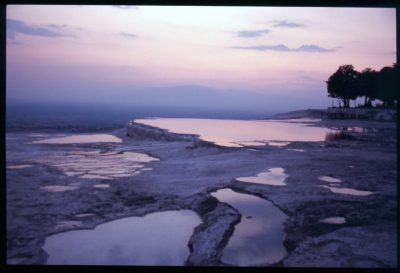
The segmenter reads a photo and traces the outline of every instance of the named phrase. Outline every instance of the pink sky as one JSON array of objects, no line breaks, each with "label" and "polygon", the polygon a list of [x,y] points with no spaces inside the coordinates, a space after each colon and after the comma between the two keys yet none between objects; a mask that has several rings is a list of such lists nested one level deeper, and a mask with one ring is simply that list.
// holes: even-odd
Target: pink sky
[{"label": "pink sky", "polygon": [[353,64],[358,71],[370,67],[377,70],[396,62],[396,9],[354,8],[204,7],[171,7],[141,6],[126,8],[111,6],[49,6],[9,5],[7,9],[7,97],[17,98],[38,96],[63,97],[66,92],[73,93],[77,90],[91,92],[106,92],[119,88],[188,85],[201,85],[219,89],[234,89],[269,94],[301,94],[306,97],[318,97],[322,103],[328,103],[325,81],[342,64]]}]

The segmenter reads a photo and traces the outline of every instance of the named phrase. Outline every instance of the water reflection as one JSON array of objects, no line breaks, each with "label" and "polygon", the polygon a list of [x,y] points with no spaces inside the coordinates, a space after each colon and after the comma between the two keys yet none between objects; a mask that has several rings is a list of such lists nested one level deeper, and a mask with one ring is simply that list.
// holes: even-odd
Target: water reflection
[{"label": "water reflection", "polygon": [[266,142],[276,143],[276,141],[282,142],[301,141],[324,141],[326,134],[331,130],[326,128],[307,126],[314,124],[302,121],[296,122],[288,122],[272,120],[230,120],[208,119],[172,118],[157,118],[155,119],[137,119],[135,122],[165,129],[175,133],[188,134],[194,134],[199,135],[201,139],[212,142],[220,146],[237,147],[246,146],[247,141],[253,146],[258,144],[262,145]]},{"label": "water reflection", "polygon": [[243,194],[235,192],[230,189],[222,189],[210,194],[215,197],[220,201],[227,203],[238,209],[242,216],[240,223],[235,226],[234,232],[223,252],[221,260],[226,263],[234,265],[245,266],[271,264],[279,261],[285,257],[287,253],[283,245],[283,241],[285,236],[283,229],[283,223],[288,217],[283,213],[269,201],[247,194]]},{"label": "water reflection", "polygon": [[152,168],[145,168],[144,163],[160,160],[146,154],[133,152],[113,152],[101,153],[100,150],[82,150],[60,155],[52,155],[48,157],[37,160],[37,162],[55,167],[63,171],[66,176],[74,176],[85,179],[113,180],[119,178],[137,175],[144,171],[148,171]]},{"label": "water reflection", "polygon": [[266,172],[262,172],[257,175],[258,176],[250,177],[239,177],[235,179],[242,182],[254,183],[270,185],[277,186],[284,186],[287,184],[283,181],[287,178],[287,176],[284,172],[284,168],[271,168]]},{"label": "water reflection", "polygon": [[119,143],[123,141],[119,138],[112,135],[106,134],[93,134],[91,135],[74,135],[63,137],[51,138],[42,140],[32,141],[33,144],[66,144],[87,143],[97,143],[104,142],[115,143]]},{"label": "water reflection", "polygon": [[322,177],[318,177],[318,179],[326,182],[333,183],[341,183],[342,181],[342,180],[328,176],[320,176]]},{"label": "water reflection", "polygon": [[323,185],[322,187],[328,188],[331,192],[341,194],[351,195],[358,196],[367,196],[373,194],[373,192],[360,190],[355,189],[351,188],[342,188],[330,186]]},{"label": "water reflection", "polygon": [[14,165],[12,166],[10,165],[5,168],[9,169],[21,169],[33,167],[33,165],[28,164],[25,164],[21,165]]},{"label": "water reflection", "polygon": [[343,217],[330,217],[320,220],[320,222],[328,224],[342,224],[346,223],[346,219]]},{"label": "water reflection", "polygon": [[54,185],[47,185],[49,186],[45,186],[41,187],[41,189],[49,192],[63,192],[68,191],[75,190],[79,188],[78,186],[72,186]]},{"label": "water reflection", "polygon": [[199,216],[192,211],[186,210],[178,211],[167,211],[148,214],[143,217],[131,217],[117,220],[99,225],[93,230],[80,230],[70,231],[53,235],[46,238],[43,248],[49,255],[47,264],[70,265],[183,265],[189,254],[189,250],[187,245],[195,227],[201,223]]}]

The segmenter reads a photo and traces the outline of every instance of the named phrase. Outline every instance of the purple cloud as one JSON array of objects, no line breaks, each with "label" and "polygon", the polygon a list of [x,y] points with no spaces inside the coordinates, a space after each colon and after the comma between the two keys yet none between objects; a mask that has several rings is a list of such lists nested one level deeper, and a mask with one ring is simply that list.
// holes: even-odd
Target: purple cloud
[{"label": "purple cloud", "polygon": [[7,37],[11,39],[12,40],[16,39],[15,38],[16,33],[19,33],[27,35],[36,36],[55,38],[56,37],[63,37],[68,36],[63,33],[58,31],[50,30],[44,27],[37,27],[31,26],[21,21],[12,19],[7,19],[6,23],[7,31]]},{"label": "purple cloud", "polygon": [[266,29],[264,30],[248,31],[241,31],[237,32],[237,36],[244,38],[252,38],[260,36],[264,34],[266,34],[270,32],[270,30]]},{"label": "purple cloud", "polygon": [[123,32],[121,32],[120,35],[121,35],[128,38],[137,38],[137,35],[129,33]]},{"label": "purple cloud", "polygon": [[275,27],[286,27],[291,28],[306,27],[303,25],[292,22],[289,22],[284,20],[280,21],[275,21],[276,23],[272,26]]},{"label": "purple cloud", "polygon": [[315,52],[323,53],[336,51],[337,48],[328,49],[321,47],[317,45],[301,45],[300,47],[296,48],[290,48],[287,46],[283,44],[280,44],[276,45],[269,45],[247,46],[234,46],[230,48],[237,49],[249,50],[262,51],[267,51],[288,52],[304,52],[317,53]]}]

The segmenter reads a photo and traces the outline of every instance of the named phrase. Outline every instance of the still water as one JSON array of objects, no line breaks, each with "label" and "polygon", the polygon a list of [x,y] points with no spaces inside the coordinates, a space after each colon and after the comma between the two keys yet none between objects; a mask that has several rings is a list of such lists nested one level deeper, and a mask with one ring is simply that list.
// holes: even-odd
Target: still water
[{"label": "still water", "polygon": [[49,256],[46,264],[69,265],[183,265],[189,255],[188,242],[192,234],[195,227],[201,223],[200,217],[192,211],[188,210],[180,210],[178,211],[167,211],[148,214],[143,217],[130,217],[117,220],[99,225],[93,230],[79,230],[69,231],[53,235],[46,238],[43,248]]},{"label": "still water", "polygon": [[[165,129],[175,133],[188,134],[194,134],[199,135],[201,139],[211,142],[221,146],[234,147],[251,146],[260,145],[264,145],[269,142],[274,143],[274,141],[288,142],[293,141],[324,141],[326,136],[331,130],[327,128],[308,126],[314,124],[315,120],[298,120],[298,122],[289,121],[265,120],[232,120],[208,119],[173,118],[157,118],[153,119],[137,119],[135,122]],[[245,145],[249,143],[252,145]]]},{"label": "still water", "polygon": [[288,175],[284,173],[284,169],[279,167],[277,168],[271,168],[266,172],[262,172],[252,177],[239,177],[235,179],[242,182],[261,184],[276,186],[284,186],[287,184],[284,182]]},{"label": "still water", "polygon": [[151,170],[151,168],[146,168],[146,163],[159,160],[158,158],[152,157],[146,154],[128,151],[110,152],[103,153],[99,150],[72,150],[62,154],[53,153],[47,157],[45,157],[35,160],[39,163],[45,164],[56,168],[62,171],[66,176],[76,177],[86,179],[91,179],[110,180],[134,176],[139,174],[142,172]]},{"label": "still water", "polygon": [[229,264],[243,266],[253,266],[271,264],[279,261],[285,257],[287,253],[283,243],[285,235],[283,229],[283,222],[287,219],[286,215],[269,201],[249,194],[238,193],[230,189],[222,189],[210,194],[222,202],[227,203],[237,209],[241,215],[241,222],[235,226],[234,232],[223,252],[222,257],[222,261]]},{"label": "still water", "polygon": [[94,143],[98,143],[102,142],[111,143],[119,143],[123,141],[119,138],[112,135],[106,134],[97,134],[85,135],[81,134],[83,135],[73,135],[69,136],[52,138],[32,141],[33,144],[63,144]]}]

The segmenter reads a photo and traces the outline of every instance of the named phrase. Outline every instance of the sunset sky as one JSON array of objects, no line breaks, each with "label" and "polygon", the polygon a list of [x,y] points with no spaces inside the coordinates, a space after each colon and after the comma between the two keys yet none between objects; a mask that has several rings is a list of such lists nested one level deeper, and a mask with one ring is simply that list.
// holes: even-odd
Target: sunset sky
[{"label": "sunset sky", "polygon": [[6,84],[8,98],[21,99],[75,100],[95,98],[96,96],[149,87],[170,87],[188,85],[198,85],[220,90],[235,90],[260,94],[302,97],[305,107],[325,107],[331,104],[327,97],[325,80],[342,64],[353,64],[358,71],[368,67],[378,70],[396,61],[396,9],[354,8],[225,7],[98,6],[50,6],[8,5],[7,9]]}]

